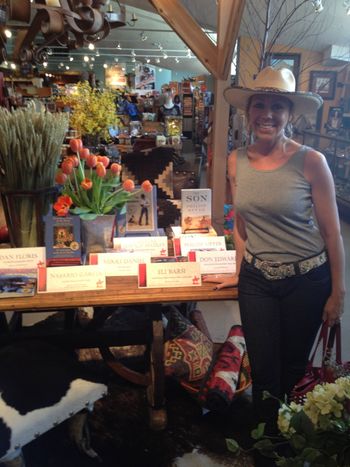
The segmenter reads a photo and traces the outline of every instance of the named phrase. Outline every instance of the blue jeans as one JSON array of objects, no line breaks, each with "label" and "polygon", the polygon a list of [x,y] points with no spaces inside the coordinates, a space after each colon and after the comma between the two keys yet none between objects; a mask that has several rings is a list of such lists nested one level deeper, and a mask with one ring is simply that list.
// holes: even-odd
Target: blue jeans
[{"label": "blue jeans", "polygon": [[271,399],[262,400],[262,391],[267,391],[281,400],[289,394],[293,387],[301,378],[304,374],[310,352],[322,320],[323,308],[331,292],[331,282],[329,262],[312,270],[306,274],[279,280],[269,280],[264,277],[259,270],[243,260],[240,273],[238,286],[240,311],[245,338],[252,371],[253,389],[253,404],[258,421],[265,421],[269,431],[275,431],[278,406],[278,402]]}]

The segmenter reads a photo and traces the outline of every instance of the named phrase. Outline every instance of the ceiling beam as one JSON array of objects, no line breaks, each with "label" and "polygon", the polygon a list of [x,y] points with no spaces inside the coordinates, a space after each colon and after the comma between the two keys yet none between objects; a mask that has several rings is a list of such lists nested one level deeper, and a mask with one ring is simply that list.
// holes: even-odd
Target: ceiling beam
[{"label": "ceiling beam", "polygon": [[217,64],[217,48],[202,30],[201,28],[195,20],[183,6],[179,0],[148,0],[155,7],[159,14],[174,30],[193,52],[210,73],[219,79]]}]

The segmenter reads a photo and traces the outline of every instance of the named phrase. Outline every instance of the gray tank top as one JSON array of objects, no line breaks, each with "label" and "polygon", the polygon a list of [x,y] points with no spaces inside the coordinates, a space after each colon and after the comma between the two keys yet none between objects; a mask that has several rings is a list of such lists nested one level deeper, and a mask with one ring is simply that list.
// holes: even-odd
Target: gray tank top
[{"label": "gray tank top", "polygon": [[287,262],[296,261],[316,255],[324,249],[325,245],[314,218],[310,184],[304,177],[304,164],[306,153],[310,148],[303,146],[282,166],[272,170],[257,170],[250,165],[246,149],[242,148],[238,150],[236,176],[236,186],[235,209],[245,221],[247,236],[246,248],[252,254],[264,260]]}]

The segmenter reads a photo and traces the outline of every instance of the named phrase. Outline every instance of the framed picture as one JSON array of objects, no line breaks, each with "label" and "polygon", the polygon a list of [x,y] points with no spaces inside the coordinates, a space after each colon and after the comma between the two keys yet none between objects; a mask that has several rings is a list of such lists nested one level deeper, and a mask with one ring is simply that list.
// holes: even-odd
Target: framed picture
[{"label": "framed picture", "polygon": [[330,100],[334,99],[336,86],[337,76],[337,72],[333,71],[310,71],[310,81],[309,90],[318,94],[325,100]]},{"label": "framed picture", "polygon": [[[158,227],[157,222],[157,204],[156,187],[153,185],[152,191],[148,193],[141,191],[139,193],[126,203],[126,235],[135,234],[147,234],[151,235],[155,233]],[[136,187],[135,190],[139,190],[140,187]]]},{"label": "framed picture", "polygon": [[339,130],[342,124],[343,114],[342,116],[343,111],[342,107],[335,107],[331,106],[330,108],[329,106],[328,116],[326,124],[326,127],[327,131],[335,131]]},{"label": "framed picture", "polygon": [[267,64],[277,69],[284,68],[288,68],[293,72],[296,82],[296,90],[298,87],[298,83],[300,68],[300,54],[288,53],[267,53]]}]

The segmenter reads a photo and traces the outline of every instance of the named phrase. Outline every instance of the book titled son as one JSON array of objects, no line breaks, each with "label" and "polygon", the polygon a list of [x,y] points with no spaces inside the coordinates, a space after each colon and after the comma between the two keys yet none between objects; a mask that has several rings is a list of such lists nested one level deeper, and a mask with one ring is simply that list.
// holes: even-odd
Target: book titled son
[{"label": "book titled son", "polygon": [[212,212],[211,193],[211,189],[207,188],[203,189],[181,189],[181,225],[183,233],[208,233],[212,222]]}]

